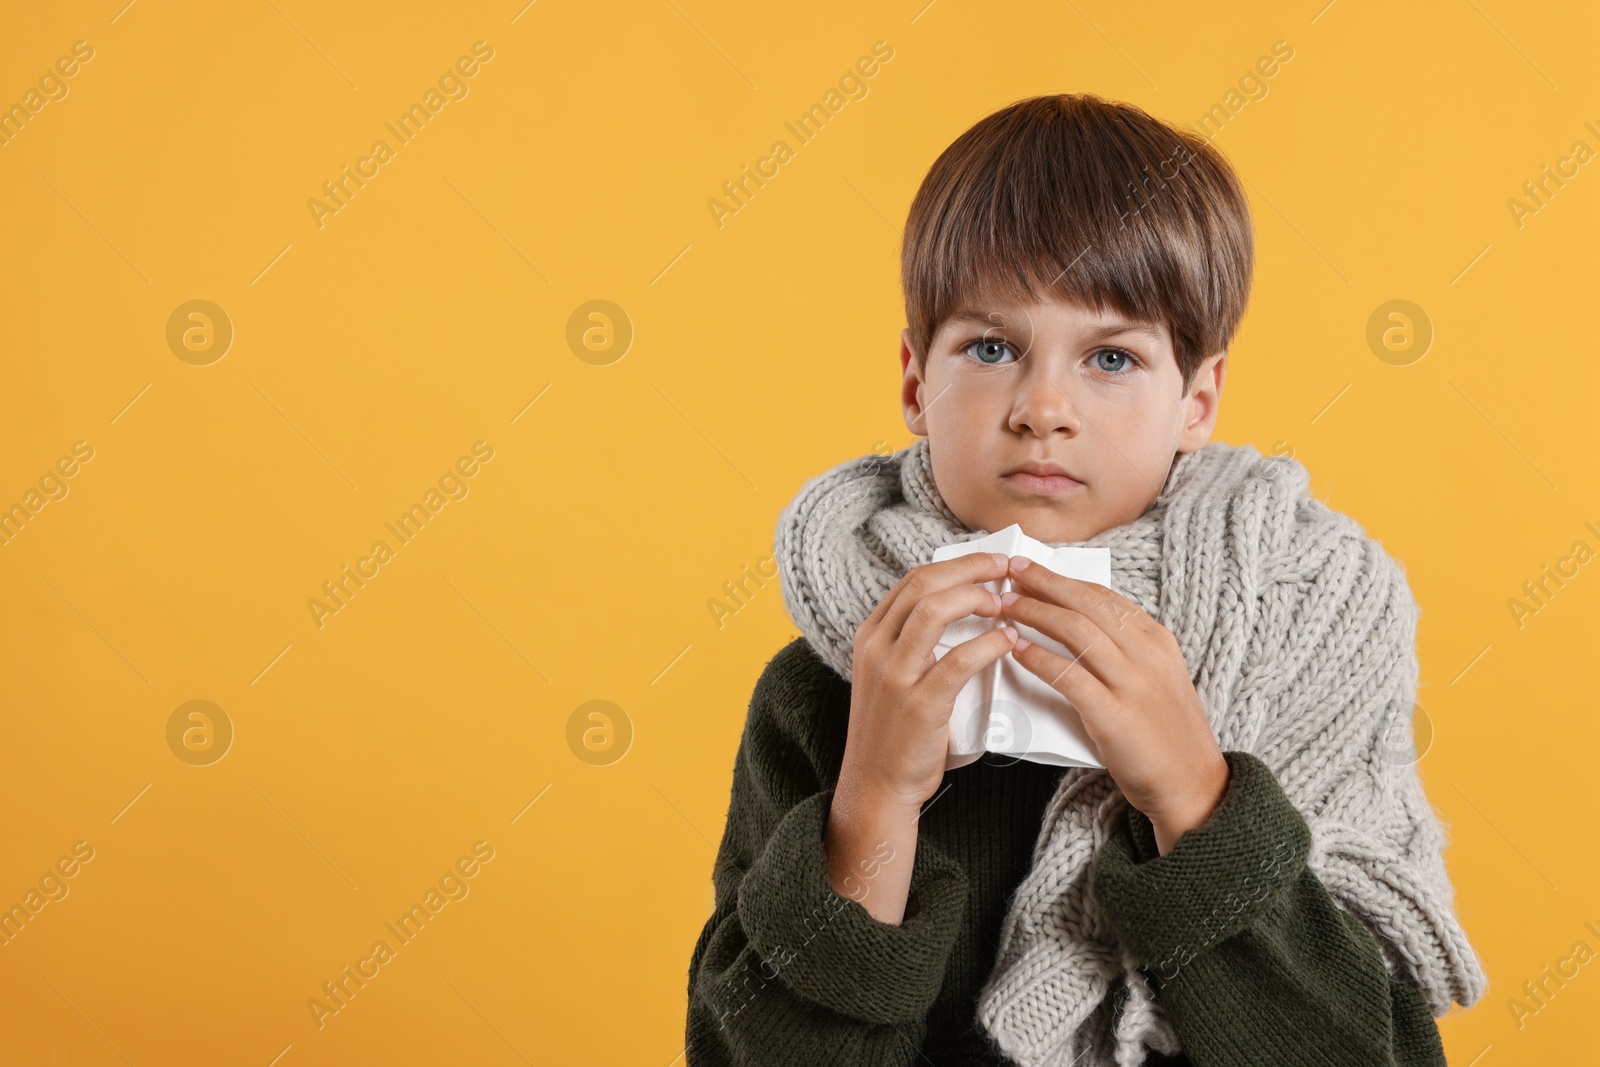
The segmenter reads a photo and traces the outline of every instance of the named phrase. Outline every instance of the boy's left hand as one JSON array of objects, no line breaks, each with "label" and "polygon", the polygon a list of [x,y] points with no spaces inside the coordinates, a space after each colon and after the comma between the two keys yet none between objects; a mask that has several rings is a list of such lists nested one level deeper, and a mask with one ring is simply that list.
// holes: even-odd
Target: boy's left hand
[{"label": "boy's left hand", "polygon": [[1009,655],[1072,702],[1110,774],[1131,804],[1151,819],[1160,853],[1165,855],[1185,830],[1204,825],[1225,792],[1230,773],[1173,634],[1130,600],[1105,586],[1060,575],[1019,555],[1012,558],[1009,573],[1018,591],[1004,594],[1002,615],[1056,639],[1077,658],[1069,660],[1019,637]]}]

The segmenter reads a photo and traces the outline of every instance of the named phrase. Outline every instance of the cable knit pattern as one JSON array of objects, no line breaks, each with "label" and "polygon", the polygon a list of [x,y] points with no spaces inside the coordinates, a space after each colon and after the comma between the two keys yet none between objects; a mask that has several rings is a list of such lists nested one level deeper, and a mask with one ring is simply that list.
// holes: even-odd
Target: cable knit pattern
[{"label": "cable knit pattern", "polygon": [[[1112,585],[1175,634],[1221,750],[1249,751],[1269,767],[1312,831],[1308,866],[1340,907],[1364,922],[1377,936],[1391,974],[1403,967],[1438,1016],[1481,999],[1486,977],[1454,913],[1454,894],[1443,862],[1445,831],[1424,792],[1414,761],[1385,747],[1386,732],[1409,727],[1418,681],[1415,641],[1418,609],[1401,568],[1355,521],[1311,497],[1307,470],[1290,457],[1265,457],[1252,447],[1213,442],[1177,457],[1157,498],[1141,517],[1076,544],[1110,548]],[[1090,891],[1090,864],[1128,804],[1105,769],[1069,768],[1044,816],[1030,872],[1013,897],[1001,934],[998,959],[980,996],[978,1019],[1017,1064],[1073,1063],[1077,1067],[1139,1067],[1148,1048],[1175,1054],[1179,1043],[1137,961],[1119,943]],[[780,516],[776,544],[782,594],[790,614],[821,658],[848,681],[855,630],[895,583],[942,545],[986,535],[964,527],[944,503],[933,480],[926,437],[897,453],[850,460],[807,482]],[[1116,1011],[1108,1003],[1121,987],[1127,995]]]}]

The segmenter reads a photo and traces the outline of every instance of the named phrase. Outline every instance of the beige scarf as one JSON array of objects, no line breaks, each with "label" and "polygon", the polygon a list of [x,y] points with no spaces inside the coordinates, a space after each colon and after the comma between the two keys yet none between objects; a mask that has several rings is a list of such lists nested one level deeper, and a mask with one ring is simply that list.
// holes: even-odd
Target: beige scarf
[{"label": "beige scarf", "polygon": [[[1401,567],[1351,519],[1310,497],[1305,467],[1289,457],[1264,457],[1252,447],[1214,442],[1176,459],[1156,500],[1140,518],[1078,543],[1111,551],[1112,585],[1175,634],[1221,749],[1249,751],[1269,766],[1313,832],[1309,866],[1341,907],[1363,920],[1379,940],[1390,974],[1404,968],[1438,1015],[1481,998],[1486,979],[1454,912],[1453,890],[1443,861],[1444,829],[1423,791],[1412,751],[1394,749],[1394,736],[1408,737],[1418,678],[1415,639],[1418,611]],[[1078,1067],[1139,1067],[1149,1047],[1171,1055],[1180,1045],[1136,961],[1123,951],[1089,891],[1089,864],[1128,803],[1105,769],[1070,768],[1044,816],[1031,870],[1018,889],[1003,924],[998,959],[979,997],[978,1018],[1008,1056],[1024,1067],[1071,1063]],[[898,452],[848,461],[807,482],[781,514],[775,540],[784,604],[810,644],[845,680],[851,678],[854,631],[908,569],[930,562],[936,547],[988,534],[964,528],[942,499],[933,479],[927,438]]]}]

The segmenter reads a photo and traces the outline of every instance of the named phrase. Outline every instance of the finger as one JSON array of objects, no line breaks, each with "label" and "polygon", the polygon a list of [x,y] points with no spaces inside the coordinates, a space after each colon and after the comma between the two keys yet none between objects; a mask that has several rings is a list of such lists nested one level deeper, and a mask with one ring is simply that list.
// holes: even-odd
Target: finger
[{"label": "finger", "polygon": [[957,645],[931,665],[912,689],[912,693],[923,698],[923,706],[948,708],[965,684],[980,671],[999,659],[1012,649],[1015,631],[1008,627],[999,627]]},{"label": "finger", "polygon": [[1138,636],[1149,627],[1159,625],[1140,607],[1128,598],[1104,585],[1059,574],[1040,564],[1027,561],[1025,557],[1013,557],[1009,574],[1019,591],[1064,607],[1075,609],[1090,617],[1110,637],[1122,647],[1127,648],[1126,640]]},{"label": "finger", "polygon": [[886,609],[882,621],[897,637],[904,628],[905,621],[920,599],[936,591],[958,585],[997,581],[1004,577],[1009,560],[1005,554],[979,552],[912,568],[891,593],[899,593]]},{"label": "finger", "polygon": [[1001,612],[1001,603],[998,595],[976,584],[961,584],[922,596],[908,614],[893,653],[898,673],[903,677],[916,678],[935,658],[933,648],[951,624],[970,616],[997,617]]},{"label": "finger", "polygon": [[862,624],[862,629],[882,625],[908,587],[914,584],[914,580],[920,580],[919,575],[921,571],[935,567],[944,568],[947,564],[968,559],[978,564],[986,554],[992,560],[999,574],[992,575],[988,580],[1003,576],[1010,558],[1000,553],[972,553],[967,556],[909,569],[879,601]]},{"label": "finger", "polygon": [[[1010,558],[1001,553],[978,552],[912,568],[892,587],[857,630],[853,641],[855,656],[884,665],[894,656],[906,620],[920,599],[930,591],[964,584],[977,589],[976,583],[998,581],[1004,574]],[[932,658],[930,650],[909,669],[902,664],[900,676],[908,682],[918,676]]]},{"label": "finger", "polygon": [[1057,640],[1092,673],[1109,687],[1120,684],[1130,676],[1134,660],[1094,620],[1077,610],[1060,606],[1012,591],[1003,598],[1003,616]]},{"label": "finger", "polygon": [[1111,695],[1107,687],[1076,659],[1058,656],[1035,643],[1027,642],[1019,637],[1016,647],[1012,649],[1013,658],[1024,667],[1070,701],[1084,719],[1086,727],[1101,708],[1109,706]]}]

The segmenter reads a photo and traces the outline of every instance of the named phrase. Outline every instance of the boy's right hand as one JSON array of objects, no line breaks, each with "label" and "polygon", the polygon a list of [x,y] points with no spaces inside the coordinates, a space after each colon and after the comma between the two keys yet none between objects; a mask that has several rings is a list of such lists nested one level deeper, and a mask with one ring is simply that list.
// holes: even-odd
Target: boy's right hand
[{"label": "boy's right hand", "polygon": [[944,775],[953,700],[969,679],[1012,649],[1017,634],[1009,627],[997,628],[955,646],[940,659],[933,650],[948,625],[971,614],[996,618],[1001,612],[1000,598],[980,585],[1006,576],[1010,558],[1001,553],[974,553],[914,568],[885,595],[854,636],[851,703],[845,749],[825,831],[828,876],[837,892],[857,901],[879,922],[900,924],[907,904],[922,804],[935,793]]},{"label": "boy's right hand", "polygon": [[924,802],[935,794],[944,775],[953,701],[969,679],[1012,649],[1016,631],[1005,625],[957,645],[939,659],[933,649],[948,625],[972,614],[994,618],[1001,613],[1000,598],[980,584],[1005,578],[1010,558],[1002,553],[975,553],[912,568],[883,598],[854,637],[852,693],[846,744],[837,791],[859,804],[916,815]]}]

